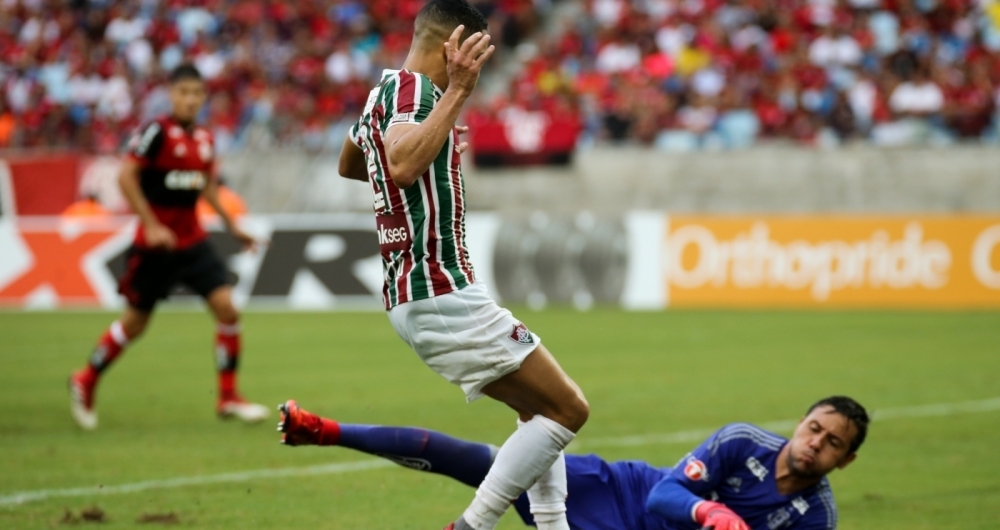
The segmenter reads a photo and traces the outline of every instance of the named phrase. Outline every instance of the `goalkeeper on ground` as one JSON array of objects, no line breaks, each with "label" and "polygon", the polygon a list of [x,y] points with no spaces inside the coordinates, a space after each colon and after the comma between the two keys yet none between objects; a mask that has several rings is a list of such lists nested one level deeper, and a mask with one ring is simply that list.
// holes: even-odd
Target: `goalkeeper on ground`
[{"label": "goalkeeper on ground", "polygon": [[[703,527],[718,530],[834,530],[837,526],[837,511],[826,475],[851,463],[867,434],[869,418],[864,408],[850,397],[836,396],[818,401],[809,408],[789,439],[745,423],[730,424],[720,429],[671,468],[657,468],[640,461],[607,462],[594,455],[566,455],[567,491],[559,493],[565,500],[570,527],[576,530],[695,530]],[[446,475],[476,488],[486,475],[497,450],[494,446],[463,441],[425,429],[343,424],[304,411],[292,400],[280,406],[282,441],[288,445],[338,445],[383,457],[409,468]],[[526,524],[534,524],[525,494],[513,504]]]}]

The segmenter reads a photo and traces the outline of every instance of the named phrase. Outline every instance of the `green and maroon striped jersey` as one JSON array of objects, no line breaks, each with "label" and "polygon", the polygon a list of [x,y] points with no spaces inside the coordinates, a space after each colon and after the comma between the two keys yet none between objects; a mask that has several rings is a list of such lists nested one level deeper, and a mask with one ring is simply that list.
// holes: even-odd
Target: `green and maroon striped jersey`
[{"label": "green and maroon striped jersey", "polygon": [[457,132],[453,132],[427,171],[409,188],[401,189],[395,185],[390,176],[384,142],[385,133],[390,127],[400,124],[418,124],[425,120],[443,93],[424,75],[403,70],[385,70],[379,85],[371,91],[362,115],[350,132],[351,138],[365,153],[370,184],[373,192],[376,224],[384,271],[383,299],[387,310],[401,303],[438,296],[464,288],[474,282],[474,274],[465,243],[465,206],[464,185],[457,148],[459,142]]}]

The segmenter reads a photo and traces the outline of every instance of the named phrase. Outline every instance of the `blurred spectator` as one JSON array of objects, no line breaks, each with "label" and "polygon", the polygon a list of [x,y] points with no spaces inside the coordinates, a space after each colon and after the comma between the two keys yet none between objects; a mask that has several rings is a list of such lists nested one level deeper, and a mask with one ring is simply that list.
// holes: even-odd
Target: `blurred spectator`
[{"label": "blurred spectator", "polygon": [[[758,139],[788,139],[809,144],[870,138],[883,143],[921,142],[941,138],[997,138],[995,119],[1000,92],[1000,2],[949,0],[710,0],[688,1],[654,0],[587,0],[586,16],[562,25],[555,37],[539,36],[539,42],[555,42],[548,60],[572,78],[573,92],[564,97],[577,100],[588,137],[655,145],[672,150],[720,145],[734,147],[749,145]],[[528,63],[517,77],[516,86],[538,82]],[[656,105],[650,91],[662,93],[665,105]],[[521,95],[530,89],[513,94],[513,103],[524,105]]]},{"label": "blurred spectator", "polygon": [[684,129],[696,135],[701,135],[711,130],[714,126],[718,116],[718,112],[713,100],[709,96],[701,95],[696,95],[690,105],[683,106],[678,112],[677,120],[679,125]]},{"label": "blurred spectator", "polygon": [[838,27],[832,25],[824,28],[822,34],[811,43],[809,49],[809,58],[812,63],[822,67],[828,68],[838,66],[853,66],[859,64],[862,59],[862,51],[857,41]]},{"label": "blurred spectator", "polygon": [[[924,141],[929,134],[900,134],[906,128],[949,138],[997,138],[996,118],[1000,84],[1000,2],[955,0],[580,0],[584,15],[567,20],[546,20],[551,3],[569,0],[471,0],[487,17],[501,51],[489,66],[505,84],[504,72],[513,72],[509,92],[482,100],[472,113],[491,117],[507,106],[553,115],[570,113],[584,126],[586,140],[628,141],[679,148],[702,145],[745,146],[755,140],[792,140],[811,144],[827,137],[895,142]],[[160,85],[166,72],[184,60],[194,61],[210,83],[211,99],[203,117],[217,133],[220,151],[261,146],[288,146],[312,150],[338,150],[346,122],[356,117],[383,68],[398,68],[406,56],[414,18],[423,0],[304,0],[296,3],[267,0],[209,0],[57,2],[0,2],[0,144],[8,147],[49,146],[104,152],[118,149],[128,130],[168,109],[167,94]]]},{"label": "blurred spectator", "polygon": [[891,94],[889,101],[890,108],[898,118],[935,118],[939,116],[944,104],[944,96],[940,87],[931,80],[925,69],[918,69],[912,81],[906,81],[899,84]]},{"label": "blurred spectator", "polygon": [[[37,1],[0,3],[0,147],[41,146],[103,152],[115,152],[129,130],[169,109],[167,94],[161,85],[165,73],[183,61],[193,61],[208,81],[213,98],[204,116],[220,138],[219,151],[250,145],[286,145],[311,149],[339,149],[346,120],[354,119],[383,68],[398,68],[408,52],[413,22],[423,0],[305,0],[301,2],[278,2],[270,0],[144,1],[107,0],[88,2]],[[498,43],[518,44],[534,32],[545,3],[528,0],[474,0],[474,4],[487,14]]]}]

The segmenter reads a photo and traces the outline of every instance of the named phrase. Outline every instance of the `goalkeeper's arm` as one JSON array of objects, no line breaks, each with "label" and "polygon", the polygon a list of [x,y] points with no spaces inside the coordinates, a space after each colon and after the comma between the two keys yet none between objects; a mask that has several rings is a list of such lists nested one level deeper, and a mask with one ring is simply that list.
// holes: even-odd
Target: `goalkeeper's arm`
[{"label": "goalkeeper's arm", "polygon": [[749,526],[736,514],[720,503],[705,500],[691,492],[674,477],[668,476],[659,482],[652,490],[647,498],[646,507],[648,512],[661,516],[669,521],[678,523],[694,521],[706,527],[710,527],[716,530],[749,530]]}]

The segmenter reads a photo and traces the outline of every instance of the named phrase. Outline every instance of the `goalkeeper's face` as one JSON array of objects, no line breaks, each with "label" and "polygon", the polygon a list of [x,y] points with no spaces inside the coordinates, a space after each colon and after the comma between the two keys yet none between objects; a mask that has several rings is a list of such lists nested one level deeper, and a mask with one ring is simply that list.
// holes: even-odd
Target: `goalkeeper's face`
[{"label": "goalkeeper's face", "polygon": [[799,423],[789,443],[788,466],[793,474],[806,478],[816,478],[824,476],[834,470],[844,468],[855,459],[856,453],[850,453],[850,444],[857,432],[857,428],[848,418],[837,412],[830,406],[822,406],[815,409]]}]

